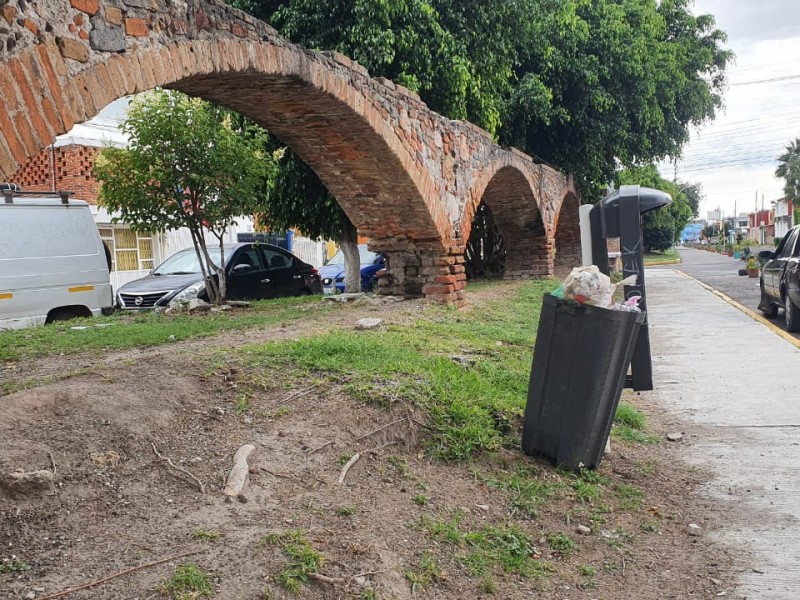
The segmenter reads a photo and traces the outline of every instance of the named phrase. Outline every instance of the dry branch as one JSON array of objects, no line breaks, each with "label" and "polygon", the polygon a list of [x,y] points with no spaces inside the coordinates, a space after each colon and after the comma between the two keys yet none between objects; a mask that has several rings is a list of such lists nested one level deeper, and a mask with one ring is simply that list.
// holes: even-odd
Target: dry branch
[{"label": "dry branch", "polygon": [[164,456],[157,450],[156,445],[152,443],[152,447],[154,451],[158,458],[166,462],[169,466],[178,471],[186,475],[195,481],[198,485],[201,493],[205,494],[205,489],[204,485],[200,479],[193,474],[187,470],[179,466],[174,464],[170,458]]},{"label": "dry branch", "polygon": [[307,455],[311,455],[319,451],[332,444],[333,444],[333,441],[329,441],[316,448],[309,451]]},{"label": "dry branch", "polygon": [[124,570],[99,580],[95,581],[72,588],[45,597],[39,600],[53,600],[78,591],[95,587],[113,579],[123,576],[130,573],[152,567],[174,560],[188,556],[205,552],[205,550],[199,550],[171,556],[152,562],[141,565]]},{"label": "dry branch", "polygon": [[277,403],[278,406],[285,404],[292,400],[297,399],[306,395],[310,393],[321,385],[321,382],[313,385],[308,388],[293,393]]},{"label": "dry branch", "polygon": [[355,441],[359,441],[382,431],[394,425],[404,422],[406,419],[405,417],[382,426],[372,431],[357,438]]},{"label": "dry branch", "polygon": [[255,450],[255,446],[247,444],[240,447],[236,452],[234,456],[234,465],[229,474],[223,492],[224,495],[230,497],[238,497],[241,493],[245,485],[249,470],[247,460],[250,454]]},{"label": "dry branch", "polygon": [[347,474],[351,468],[361,457],[361,453],[355,453],[350,459],[344,466],[341,471],[338,482],[339,484],[343,484],[344,481]]}]

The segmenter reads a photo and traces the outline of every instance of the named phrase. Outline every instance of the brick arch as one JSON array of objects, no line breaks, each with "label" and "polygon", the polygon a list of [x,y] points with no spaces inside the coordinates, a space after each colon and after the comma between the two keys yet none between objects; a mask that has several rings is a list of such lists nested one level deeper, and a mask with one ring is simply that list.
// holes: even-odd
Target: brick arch
[{"label": "brick arch", "polygon": [[[57,106],[55,115],[42,106],[41,115],[50,122],[35,127],[36,137],[27,144],[36,153],[74,123],[89,119],[117,98],[157,87],[169,87],[241,112],[275,134],[315,170],[365,237],[390,241],[384,246],[443,247],[449,240],[449,219],[439,205],[429,174],[417,165],[406,146],[376,108],[354,86],[292,48],[227,39],[183,41],[137,53],[117,55],[105,63],[95,64],[74,78],[79,98],[68,98]],[[57,80],[49,79],[39,82],[41,97],[65,95]],[[30,55],[19,59],[30,64],[36,59]]]},{"label": "brick arch", "polygon": [[579,220],[579,211],[580,201],[576,194],[570,189],[562,199],[554,219],[554,242],[555,254],[554,265],[556,272],[566,271],[581,264],[581,246]]},{"label": "brick arch", "polygon": [[505,277],[546,276],[552,273],[552,262],[547,228],[537,195],[539,184],[533,173],[522,169],[511,161],[501,160],[483,172],[483,176],[473,188],[461,222],[461,236],[466,241],[469,237],[475,213],[480,203],[484,202],[491,211],[498,229],[504,240],[507,252]]}]

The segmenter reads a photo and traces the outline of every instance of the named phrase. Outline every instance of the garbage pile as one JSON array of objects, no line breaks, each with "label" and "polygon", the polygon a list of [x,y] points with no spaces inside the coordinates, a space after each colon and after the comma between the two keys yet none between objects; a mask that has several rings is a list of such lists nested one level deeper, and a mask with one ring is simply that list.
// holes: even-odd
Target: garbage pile
[{"label": "garbage pile", "polygon": [[600,271],[596,265],[573,268],[571,272],[559,288],[552,293],[556,297],[580,304],[591,305],[611,310],[631,312],[641,312],[638,304],[642,296],[636,295],[631,297],[622,302],[614,301],[616,290],[625,286],[635,285],[637,281],[637,275],[632,275],[616,283],[612,283],[611,279]]}]

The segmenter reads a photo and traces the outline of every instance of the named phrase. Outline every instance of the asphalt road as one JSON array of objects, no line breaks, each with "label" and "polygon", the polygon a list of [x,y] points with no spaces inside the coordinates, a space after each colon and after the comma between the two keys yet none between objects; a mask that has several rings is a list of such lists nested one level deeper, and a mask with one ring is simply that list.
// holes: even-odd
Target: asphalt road
[{"label": "asphalt road", "polygon": [[[728,296],[742,305],[760,314],[757,308],[760,298],[759,278],[753,278],[738,275],[738,270],[744,268],[745,262],[713,252],[688,248],[677,249],[681,259],[680,264],[651,267],[657,269],[675,269],[683,272]],[[782,309],[772,322],[786,332]],[[800,334],[789,334],[799,340]]]}]

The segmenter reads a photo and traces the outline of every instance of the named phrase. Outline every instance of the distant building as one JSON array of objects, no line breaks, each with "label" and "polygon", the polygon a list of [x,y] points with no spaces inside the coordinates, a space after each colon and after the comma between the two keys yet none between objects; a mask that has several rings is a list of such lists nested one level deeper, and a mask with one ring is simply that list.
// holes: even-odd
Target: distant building
[{"label": "distant building", "polygon": [[704,228],[704,223],[698,222],[694,222],[686,225],[686,226],[681,234],[680,242],[684,244],[693,244],[700,243],[702,236],[702,231]]},{"label": "distant building", "polygon": [[748,239],[754,240],[760,244],[766,245],[770,245],[774,244],[775,234],[774,211],[770,209],[766,209],[749,214]]},{"label": "distant building", "polygon": [[707,212],[707,222],[718,222],[722,220],[722,212],[720,208],[718,208]]},{"label": "distant building", "polygon": [[776,238],[781,238],[785,236],[790,228],[794,226],[794,208],[792,200],[787,198],[783,198],[773,202],[774,212],[774,226],[775,224],[774,234]]}]

